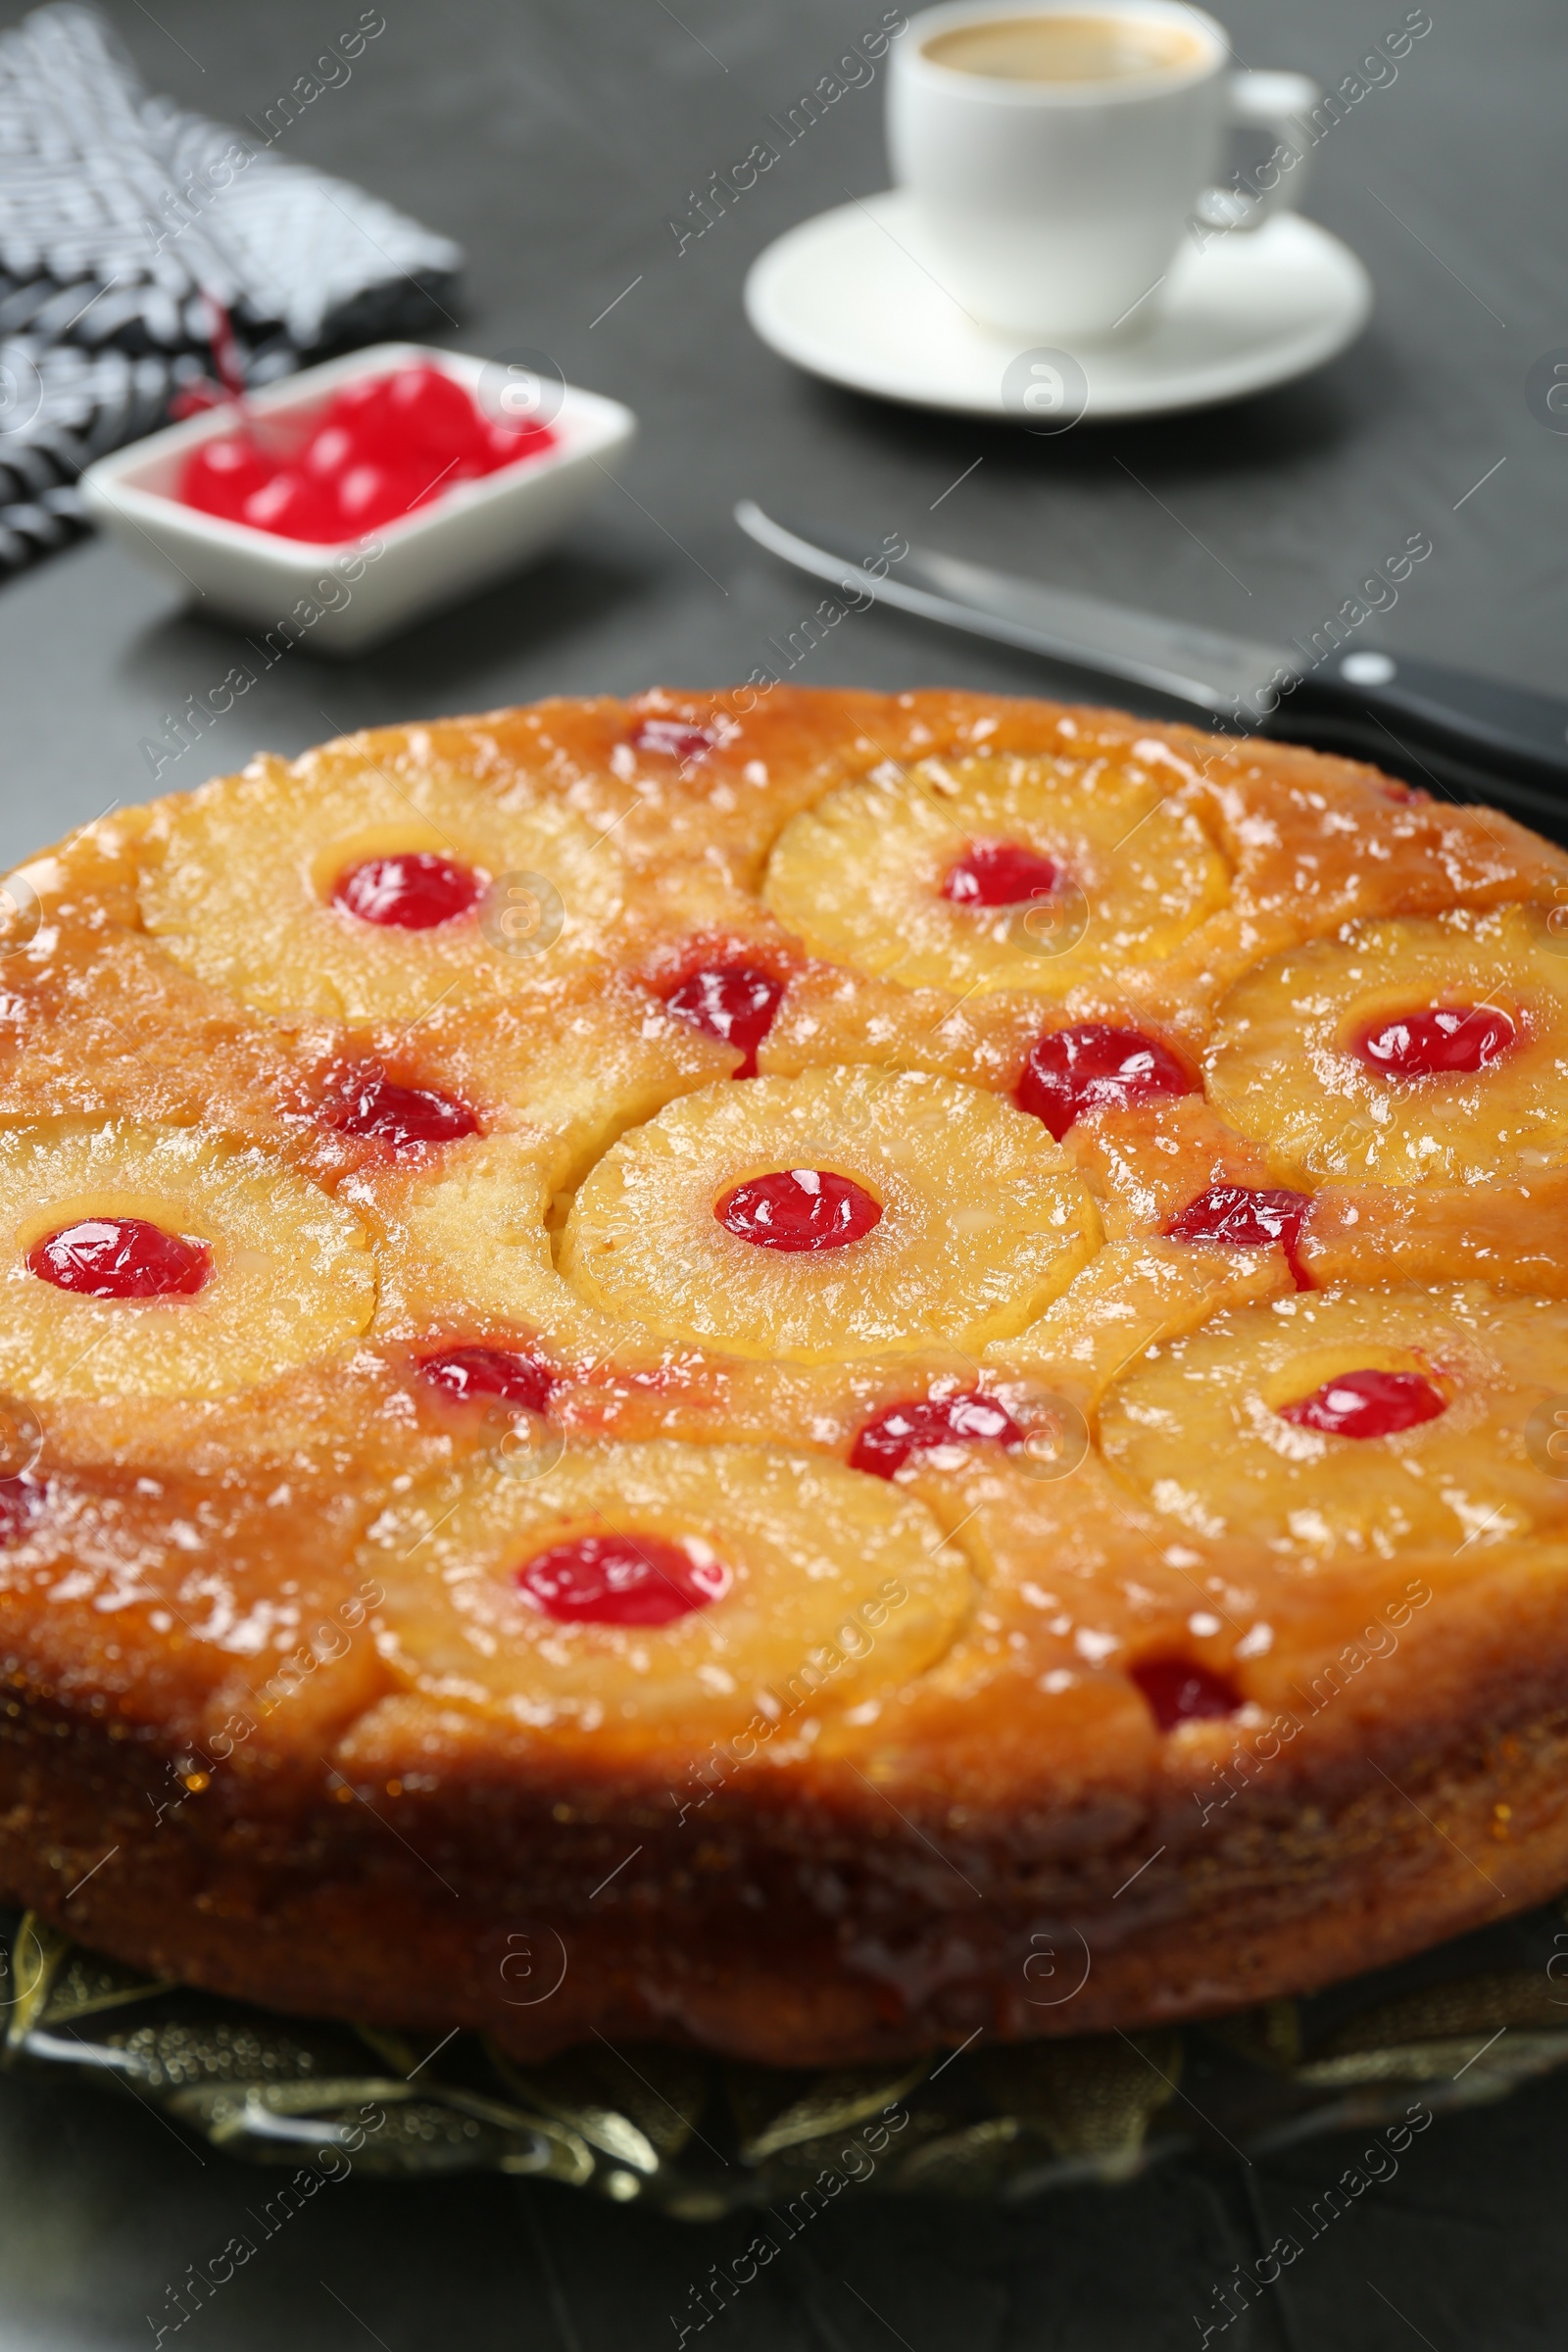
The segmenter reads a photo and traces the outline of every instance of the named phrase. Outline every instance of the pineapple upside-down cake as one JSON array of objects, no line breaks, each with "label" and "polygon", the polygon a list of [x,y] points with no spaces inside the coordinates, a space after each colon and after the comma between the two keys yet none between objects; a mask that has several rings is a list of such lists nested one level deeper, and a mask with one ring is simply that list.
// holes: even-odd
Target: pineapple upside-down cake
[{"label": "pineapple upside-down cake", "polygon": [[1032,701],[781,690],[562,703],[360,736],[101,820],[12,877],[0,952],[0,1892],[146,1969],[286,2008],[406,2027],[481,2027],[524,2056],[599,2034],[678,2039],[787,2064],[1196,2015],[1325,1983],[1544,1896],[1568,1879],[1568,861],[1495,810],[1455,808],[1349,762]]}]

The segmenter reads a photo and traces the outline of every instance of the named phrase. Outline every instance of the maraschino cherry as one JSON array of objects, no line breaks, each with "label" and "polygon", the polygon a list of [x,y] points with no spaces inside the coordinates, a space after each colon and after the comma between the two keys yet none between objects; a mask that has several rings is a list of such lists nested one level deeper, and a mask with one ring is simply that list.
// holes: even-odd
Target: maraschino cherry
[{"label": "maraschino cherry", "polygon": [[737,1186],[715,1204],[714,1218],[738,1238],[770,1250],[791,1252],[838,1250],[865,1237],[881,1219],[882,1207],[871,1195],[853,1180],[830,1171],[803,1168],[767,1173]]},{"label": "maraschino cherry", "polygon": [[399,1085],[377,1072],[369,1071],[343,1080],[325,1111],[327,1122],[343,1134],[382,1142],[395,1152],[415,1146],[454,1141],[477,1132],[477,1121],[467,1105],[437,1090]]},{"label": "maraschino cherry", "polygon": [[1199,1662],[1179,1657],[1159,1657],[1142,1660],[1130,1669],[1130,1678],[1144,1694],[1160,1732],[1168,1732],[1183,1722],[1220,1719],[1236,1713],[1244,1701],[1229,1681]]},{"label": "maraschino cherry", "polygon": [[495,419],[485,415],[456,378],[430,365],[417,365],[344,386],[333,395],[297,447],[280,445],[287,419],[274,420],[279,446],[267,446],[249,429],[205,443],[185,462],[177,496],[189,507],[279,536],[335,545],[417,511],[463,481],[476,479],[551,450],[557,435],[545,424]]},{"label": "maraschino cherry", "polygon": [[1017,843],[981,841],[948,868],[941,885],[941,895],[955,905],[988,909],[1012,906],[1052,894],[1062,871],[1055,860]]},{"label": "maraschino cherry", "polygon": [[422,852],[373,857],[355,864],[338,877],[332,892],[332,904],[361,921],[382,927],[423,931],[450,922],[468,912],[482,895],[483,881],[470,867],[436,853]]},{"label": "maraschino cherry", "polygon": [[206,1244],[180,1236],[145,1219],[130,1217],[88,1218],[58,1230],[36,1244],[26,1255],[27,1270],[58,1289],[78,1296],[120,1300],[195,1296],[211,1277],[211,1251]]},{"label": "maraschino cherry", "polygon": [[1020,1433],[1004,1406],[980,1391],[939,1399],[916,1398],[890,1405],[859,1431],[848,1460],[852,1468],[890,1480],[912,1453],[950,1445],[988,1441],[1010,1446],[1020,1442]]},{"label": "maraschino cherry", "polygon": [[183,502],[224,519],[241,520],[246,501],[270,481],[275,468],[255,443],[242,435],[228,434],[203,444],[188,461],[180,483]]},{"label": "maraschino cherry", "polygon": [[554,1384],[549,1370],[516,1351],[472,1344],[453,1348],[419,1358],[418,1369],[422,1377],[451,1397],[465,1400],[495,1399],[536,1412],[544,1412]]},{"label": "maraschino cherry", "polygon": [[669,1011],[702,1033],[742,1049],[745,1058],[733,1076],[743,1079],[757,1075],[757,1049],[769,1032],[785,984],[752,965],[737,963],[705,967],[689,975],[664,999]]},{"label": "maraschino cherry", "polygon": [[1416,1011],[1382,1021],[1364,1030],[1354,1046],[1360,1059],[1377,1074],[1391,1079],[1412,1081],[1431,1077],[1477,1074],[1498,1061],[1514,1045],[1518,1031],[1509,1014],[1492,1006],[1462,1006]]},{"label": "maraschino cherry", "polygon": [[517,1587],[541,1612],[560,1622],[650,1627],[670,1623],[722,1597],[732,1582],[731,1571],[707,1545],[694,1541],[681,1544],[648,1534],[588,1535],[557,1544],[533,1556],[516,1573]]},{"label": "maraschino cherry", "polygon": [[1262,1248],[1281,1244],[1298,1290],[1313,1287],[1298,1255],[1302,1222],[1311,1203],[1309,1196],[1289,1189],[1220,1184],[1207,1189],[1168,1221],[1164,1229],[1167,1237],[1188,1242],[1209,1241],[1240,1248]]},{"label": "maraschino cherry", "polygon": [[683,764],[696,760],[712,748],[718,737],[713,731],[691,722],[651,716],[640,721],[629,737],[630,746],[638,753],[672,760]]},{"label": "maraschino cherry", "polygon": [[1058,1142],[1085,1113],[1105,1108],[1121,1108],[1154,1098],[1184,1095],[1197,1090],[1197,1081],[1165,1047],[1136,1029],[1086,1022],[1044,1034],[1032,1048],[1015,1095],[1021,1108],[1041,1119]]},{"label": "maraschino cherry", "polygon": [[1446,1409],[1446,1400],[1431,1382],[1415,1372],[1363,1369],[1337,1376],[1307,1396],[1279,1407],[1280,1419],[1324,1433],[1359,1440],[1380,1439],[1438,1417]]}]

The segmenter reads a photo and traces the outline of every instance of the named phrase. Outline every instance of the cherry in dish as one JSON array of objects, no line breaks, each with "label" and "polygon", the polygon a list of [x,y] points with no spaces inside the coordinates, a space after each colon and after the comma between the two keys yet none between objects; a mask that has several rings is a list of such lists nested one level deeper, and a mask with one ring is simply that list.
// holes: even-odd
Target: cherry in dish
[{"label": "cherry in dish", "polygon": [[556,434],[544,423],[513,423],[487,416],[457,379],[434,366],[415,366],[340,387],[299,437],[279,422],[260,432],[253,424],[201,445],[186,462],[175,496],[186,506],[279,536],[326,544],[344,542],[418,511],[461,482],[482,478],[514,464],[538,458],[556,446]]}]

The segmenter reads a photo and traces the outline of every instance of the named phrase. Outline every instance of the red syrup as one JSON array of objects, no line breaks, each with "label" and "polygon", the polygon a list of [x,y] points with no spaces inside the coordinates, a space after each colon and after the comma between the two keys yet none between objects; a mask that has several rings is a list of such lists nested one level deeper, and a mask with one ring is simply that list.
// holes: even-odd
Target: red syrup
[{"label": "red syrup", "polygon": [[110,1299],[134,1299],[193,1296],[201,1291],[211,1275],[211,1252],[205,1244],[190,1241],[140,1218],[89,1218],[60,1230],[36,1244],[26,1256],[26,1266],[33,1275],[72,1295]]},{"label": "red syrup", "polygon": [[1106,1107],[1121,1108],[1153,1098],[1185,1095],[1197,1091],[1197,1082],[1168,1050],[1140,1031],[1088,1022],[1046,1034],[1032,1048],[1015,1095],[1020,1107],[1041,1119],[1057,1142],[1085,1113]]},{"label": "red syrup", "polygon": [[340,1133],[380,1142],[396,1152],[415,1146],[454,1141],[478,1132],[477,1121],[466,1105],[438,1090],[402,1086],[375,1072],[348,1079],[325,1110],[326,1121]]},{"label": "red syrup", "polygon": [[482,882],[472,869],[438,854],[422,852],[371,858],[344,871],[333,886],[332,904],[363,922],[382,927],[423,931],[449,922],[469,911],[482,894]]},{"label": "red syrup", "polygon": [[1221,1719],[1236,1713],[1244,1702],[1229,1681],[1200,1663],[1178,1657],[1145,1659],[1130,1669],[1130,1676],[1148,1702],[1159,1731],[1168,1732],[1183,1722]]},{"label": "red syrup", "polygon": [[1210,1241],[1240,1248],[1261,1248],[1281,1244],[1298,1291],[1314,1287],[1298,1255],[1301,1225],[1311,1197],[1286,1188],[1256,1188],[1220,1184],[1200,1195],[1164,1226],[1166,1237],[1188,1242]]},{"label": "red syrup", "polygon": [[703,968],[687,977],[665,1000],[668,1011],[704,1034],[742,1049],[746,1058],[733,1075],[740,1079],[757,1075],[757,1050],[770,1028],[784,992],[784,984],[753,966],[735,964]]},{"label": "red syrup", "polygon": [[1003,842],[980,842],[949,868],[941,885],[941,895],[955,905],[987,908],[1008,906],[1052,894],[1062,872],[1056,861],[1020,845]]},{"label": "red syrup", "polygon": [[853,1180],[832,1172],[805,1168],[767,1173],[737,1186],[715,1204],[714,1217],[731,1233],[761,1248],[790,1252],[837,1250],[865,1237],[881,1219],[882,1208],[872,1196]]},{"label": "red syrup", "polygon": [[549,1371],[517,1352],[476,1345],[460,1346],[419,1359],[419,1374],[450,1397],[464,1400],[496,1399],[539,1413],[544,1412],[555,1381]]},{"label": "red syrup", "polygon": [[683,764],[698,760],[713,747],[717,737],[712,731],[690,722],[675,719],[648,718],[640,722],[629,737],[630,746],[640,754],[671,759]]},{"label": "red syrup", "polygon": [[1446,1409],[1446,1400],[1425,1377],[1411,1372],[1369,1369],[1349,1372],[1323,1384],[1313,1393],[1279,1408],[1279,1417],[1298,1426],[1358,1440],[1380,1439],[1438,1417]]},{"label": "red syrup", "polygon": [[849,1459],[852,1468],[890,1480],[913,1452],[944,1446],[989,1440],[1008,1446],[1020,1443],[1020,1433],[1003,1404],[979,1391],[943,1399],[918,1398],[895,1403],[865,1425],[858,1435]]},{"label": "red syrup", "polygon": [[590,1535],[555,1545],[536,1555],[515,1573],[518,1588],[544,1614],[560,1622],[648,1627],[667,1624],[720,1598],[730,1587],[732,1572],[704,1545],[686,1545],[654,1536]]},{"label": "red syrup", "polygon": [[1354,1046],[1359,1058],[1378,1075],[1409,1082],[1427,1077],[1476,1074],[1497,1062],[1512,1047],[1518,1034],[1512,1018],[1496,1008],[1467,1006],[1419,1011],[1392,1018],[1364,1031]]}]

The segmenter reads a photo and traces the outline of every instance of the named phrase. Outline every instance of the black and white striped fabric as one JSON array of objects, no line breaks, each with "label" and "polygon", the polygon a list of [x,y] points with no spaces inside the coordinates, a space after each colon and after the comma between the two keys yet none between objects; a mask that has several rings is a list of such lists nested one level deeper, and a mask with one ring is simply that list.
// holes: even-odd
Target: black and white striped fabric
[{"label": "black and white striped fabric", "polygon": [[92,459],[160,425],[178,391],[213,372],[214,298],[229,315],[235,361],[250,383],[269,381],[327,348],[430,330],[455,291],[461,249],[359,189],[275,152],[293,120],[330,87],[304,75],[249,131],[215,123],[147,93],[103,17],[77,0],[56,0],[0,36],[0,572],[20,567],[83,527],[75,479]]}]

